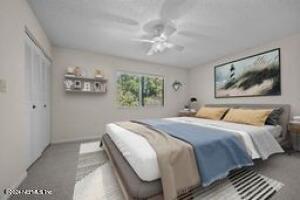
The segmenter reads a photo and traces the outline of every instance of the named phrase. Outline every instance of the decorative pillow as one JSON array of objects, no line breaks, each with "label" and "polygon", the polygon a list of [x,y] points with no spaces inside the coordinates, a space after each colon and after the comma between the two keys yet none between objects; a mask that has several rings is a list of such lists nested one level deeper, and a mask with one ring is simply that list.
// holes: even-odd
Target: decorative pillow
[{"label": "decorative pillow", "polygon": [[225,107],[201,107],[198,112],[197,111],[196,117],[203,118],[211,119],[216,120],[221,120],[224,115],[229,109],[230,108]]},{"label": "decorative pillow", "polygon": [[267,119],[265,124],[268,125],[279,125],[280,123],[280,117],[283,112],[283,109],[281,108],[277,108],[273,110]]},{"label": "decorative pillow", "polygon": [[225,121],[237,123],[247,124],[252,125],[261,126],[265,125],[267,119],[273,110],[274,109],[230,109],[226,115],[223,120]]}]

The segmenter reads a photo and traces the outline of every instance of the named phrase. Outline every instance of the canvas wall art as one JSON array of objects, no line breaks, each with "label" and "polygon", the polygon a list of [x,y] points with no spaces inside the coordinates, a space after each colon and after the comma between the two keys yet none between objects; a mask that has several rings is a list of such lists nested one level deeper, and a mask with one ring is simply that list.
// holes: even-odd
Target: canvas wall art
[{"label": "canvas wall art", "polygon": [[218,98],[239,97],[260,96],[273,96],[281,94],[280,71],[280,49],[275,49],[269,51],[258,54],[251,56],[227,63],[215,66],[215,97]]}]

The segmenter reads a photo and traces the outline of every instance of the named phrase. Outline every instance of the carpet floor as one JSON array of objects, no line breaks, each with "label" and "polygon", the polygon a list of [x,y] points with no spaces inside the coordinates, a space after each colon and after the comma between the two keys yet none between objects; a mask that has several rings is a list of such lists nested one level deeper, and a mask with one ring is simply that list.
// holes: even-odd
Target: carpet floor
[{"label": "carpet floor", "polygon": [[[70,143],[66,144],[61,144],[51,145],[44,153],[40,159],[35,162],[28,171],[28,176],[19,187],[19,189],[42,189],[51,190],[53,194],[51,195],[24,195],[20,196],[16,195],[11,197],[10,200],[32,200],[73,200],[73,193],[76,180],[76,175],[78,160],[78,155],[80,144],[78,143]],[[300,192],[299,188],[300,182],[300,152],[289,155],[285,154],[276,155],[265,161],[256,161],[256,168],[259,173],[281,182],[285,185],[271,200],[300,200]]]}]

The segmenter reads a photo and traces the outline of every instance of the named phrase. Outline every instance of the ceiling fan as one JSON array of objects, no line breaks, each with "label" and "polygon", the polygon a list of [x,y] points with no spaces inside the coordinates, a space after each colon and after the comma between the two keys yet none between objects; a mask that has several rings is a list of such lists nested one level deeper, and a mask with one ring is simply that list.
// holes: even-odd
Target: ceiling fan
[{"label": "ceiling fan", "polygon": [[163,52],[168,49],[174,49],[180,52],[184,50],[184,46],[171,42],[170,38],[174,34],[197,39],[200,37],[205,37],[205,35],[188,31],[189,30],[178,30],[178,29],[175,23],[177,21],[181,18],[188,13],[189,10],[193,8],[197,0],[165,0],[162,5],[160,12],[160,18],[155,20],[151,20],[143,26],[143,29],[147,34],[141,38],[135,39],[132,40],[135,41],[145,43],[149,43],[150,47],[146,54],[148,55],[152,55]]},{"label": "ceiling fan", "polygon": [[[171,42],[170,37],[175,33],[182,36],[187,37],[194,38],[205,37],[205,35],[188,31],[189,30],[178,30],[175,24],[178,20],[188,13],[189,9],[190,11],[198,0],[164,0],[161,7],[159,14],[159,19],[151,20],[143,25],[143,30],[147,33],[140,38],[131,39],[135,41],[143,43],[148,43],[150,46],[146,53],[148,56],[163,52],[168,49],[174,49],[178,51],[184,51],[184,46]],[[139,22],[135,20],[121,16],[108,13],[102,13],[101,18],[107,20],[112,21],[126,25],[133,26],[138,26]]]},{"label": "ceiling fan", "polygon": [[183,51],[185,47],[181,46],[169,41],[169,37],[176,31],[175,25],[172,23],[167,23],[163,22],[160,20],[154,20],[144,26],[145,29],[149,29],[153,34],[153,38],[151,39],[142,39],[144,38],[138,39],[133,39],[133,41],[148,43],[151,45],[149,49],[146,54],[150,56],[151,55],[165,51],[167,49],[174,49],[178,51]]}]

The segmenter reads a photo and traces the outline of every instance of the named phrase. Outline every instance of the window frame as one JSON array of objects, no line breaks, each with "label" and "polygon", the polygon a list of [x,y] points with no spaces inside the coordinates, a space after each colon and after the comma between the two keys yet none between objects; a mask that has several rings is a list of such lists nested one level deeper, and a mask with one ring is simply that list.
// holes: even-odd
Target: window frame
[{"label": "window frame", "polygon": [[[139,105],[135,106],[129,106],[121,105],[118,99],[119,99],[118,96],[119,95],[118,90],[118,85],[116,85],[116,92],[117,98],[116,96],[117,103],[119,108],[129,108],[131,109],[143,107],[155,107],[160,106],[164,107],[165,103],[165,77],[164,75],[160,75],[148,73],[142,73],[129,71],[119,70],[116,73],[116,84],[118,84],[118,80],[121,75],[124,74],[136,76],[140,77],[139,78],[140,85],[139,90]],[[162,99],[160,104],[145,105],[144,98],[144,91],[145,85],[144,78],[147,77],[156,77],[161,79],[162,83]]]}]

